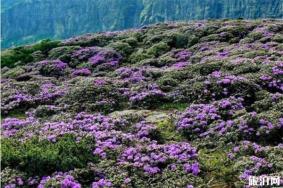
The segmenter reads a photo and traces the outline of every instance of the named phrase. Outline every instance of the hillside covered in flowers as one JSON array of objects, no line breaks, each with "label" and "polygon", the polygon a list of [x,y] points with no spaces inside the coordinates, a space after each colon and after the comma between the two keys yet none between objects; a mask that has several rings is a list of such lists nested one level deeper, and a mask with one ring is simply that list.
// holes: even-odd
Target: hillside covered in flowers
[{"label": "hillside covered in flowers", "polygon": [[248,184],[248,177],[263,175],[283,176],[283,20],[259,20],[255,21],[235,20],[221,20],[184,23],[175,23],[159,24],[121,32],[108,32],[81,36],[62,41],[52,41],[46,40],[33,45],[14,48],[2,52],[1,87],[1,156],[2,160],[1,185],[6,188],[23,187],[54,187],[71,188],[90,187],[94,188],[109,187],[137,187],[172,188],[215,187],[243,187]]}]

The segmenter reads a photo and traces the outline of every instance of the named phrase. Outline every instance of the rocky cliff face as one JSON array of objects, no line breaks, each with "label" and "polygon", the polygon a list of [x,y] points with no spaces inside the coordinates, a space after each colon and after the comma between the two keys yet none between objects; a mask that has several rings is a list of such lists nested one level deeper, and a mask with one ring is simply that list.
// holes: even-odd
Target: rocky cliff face
[{"label": "rocky cliff face", "polygon": [[89,32],[110,31],[142,26],[146,24],[175,20],[215,19],[220,18],[238,18],[240,17],[248,19],[263,18],[283,18],[283,0],[189,0],[68,0],[68,3],[62,0],[3,0],[1,14],[2,18],[2,36],[3,40],[2,47],[8,47],[14,45],[32,42],[45,38],[66,38],[71,36]]}]

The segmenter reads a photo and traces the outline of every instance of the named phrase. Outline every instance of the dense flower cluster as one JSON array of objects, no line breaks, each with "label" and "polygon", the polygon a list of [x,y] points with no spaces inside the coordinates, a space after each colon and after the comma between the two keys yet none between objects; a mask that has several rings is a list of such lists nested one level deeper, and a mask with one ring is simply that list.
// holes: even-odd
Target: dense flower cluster
[{"label": "dense flower cluster", "polygon": [[229,75],[225,74],[220,71],[216,71],[212,72],[210,76],[211,76],[212,79],[216,79],[218,84],[223,86],[233,84],[239,81],[241,81],[245,80],[245,78],[238,76],[233,75]]},{"label": "dense flower cluster", "polygon": [[244,160],[241,168],[243,168],[242,172],[239,177],[243,180],[247,181],[250,175],[255,176],[265,175],[273,172],[276,164],[269,159],[269,153],[273,150],[278,150],[282,149],[282,144],[280,144],[274,148],[273,148],[269,146],[263,146],[256,143],[245,140],[240,143],[240,145],[234,147],[230,153],[228,153],[228,156],[230,160],[234,161],[239,160],[239,159]]},{"label": "dense flower cluster", "polygon": [[117,68],[116,72],[119,76],[121,78],[125,81],[131,83],[138,83],[145,80],[146,77],[145,76],[146,70],[143,69],[135,68],[122,67],[118,69]]},{"label": "dense flower cluster", "polygon": [[262,80],[262,85],[267,87],[271,89],[280,90],[278,91],[283,91],[283,84],[281,80],[275,79],[272,77],[268,75],[264,75],[260,77],[261,82]]},{"label": "dense flower cluster", "polygon": [[74,76],[88,76],[92,73],[91,72],[89,69],[85,68],[82,68],[80,69],[74,70],[72,74]]},{"label": "dense flower cluster", "polygon": [[90,65],[90,67],[94,68],[98,66],[99,67],[101,68],[104,67],[104,69],[110,69],[119,65],[122,59],[122,56],[118,53],[116,51],[104,48],[94,47],[85,47],[87,48],[82,48],[74,52],[73,51],[72,58],[82,61],[80,62],[88,61]]},{"label": "dense flower cluster", "polygon": [[232,151],[229,154],[228,152],[228,157],[233,160],[234,158],[238,156],[242,153],[248,153],[252,155],[262,156],[264,153],[264,152],[268,151],[268,147],[265,147],[258,144],[257,143],[246,140],[242,141],[241,141],[240,145],[233,147]]},{"label": "dense flower cluster", "polygon": [[276,66],[272,67],[272,73],[275,75],[279,75],[277,76],[283,75],[283,62],[279,62]]},{"label": "dense flower cluster", "polygon": [[192,56],[192,52],[187,50],[182,50],[178,52],[173,56],[177,59],[177,61],[181,62],[179,61],[185,61],[190,60],[188,59]]},{"label": "dense flower cluster", "polygon": [[8,118],[4,119],[2,123],[2,128],[1,135],[4,137],[10,137],[14,136],[17,132],[26,127],[34,123],[34,118],[30,117],[26,119]]},{"label": "dense flower cluster", "polygon": [[262,137],[262,139],[267,139],[272,136],[274,140],[279,139],[277,135],[277,134],[283,130],[282,118],[280,118],[274,123],[273,123],[268,120],[263,118],[259,118],[257,114],[254,111],[244,118],[240,118],[240,122],[238,124],[238,129],[242,136],[246,138],[255,139],[258,137]]},{"label": "dense flower cluster", "polygon": [[[202,137],[212,134],[224,134],[227,130],[233,126],[234,122],[228,118],[231,118],[235,112],[244,108],[242,104],[243,100],[244,99],[240,98],[231,97],[229,98],[220,100],[215,102],[211,104],[194,104],[189,107],[181,116],[177,124],[177,129],[185,132],[191,134],[196,134]],[[215,125],[211,127],[210,126],[213,122]]]},{"label": "dense flower cluster", "polygon": [[153,104],[157,102],[161,101],[165,98],[166,94],[162,91],[159,88],[156,84],[150,84],[143,88],[136,91],[131,91],[128,93],[125,94],[129,96],[129,98],[130,102],[134,105],[148,105],[146,104],[151,103]]},{"label": "dense flower cluster", "polygon": [[98,53],[99,49],[96,47],[88,47],[86,48],[82,48],[74,52],[73,51],[72,57],[77,59],[81,61],[83,61],[87,60],[91,57]]},{"label": "dense flower cluster", "polygon": [[283,82],[282,78],[283,72],[283,63],[281,62],[276,62],[274,66],[272,66],[272,69],[271,74],[265,74],[261,76],[260,75],[261,85],[262,85],[272,90],[279,91],[283,92]]},{"label": "dense flower cluster", "polygon": [[178,62],[172,65],[172,67],[177,69],[181,69],[188,66],[189,64],[190,66],[190,63],[185,61],[186,62]]},{"label": "dense flower cluster", "polygon": [[53,101],[57,98],[63,96],[66,92],[68,90],[67,87],[62,87],[58,86],[51,82],[45,82],[40,85],[38,91],[33,95],[29,94],[25,89],[26,88],[20,88],[15,90],[14,93],[10,94],[11,95],[1,101],[2,113],[6,113],[16,108],[20,107],[24,108],[28,106],[33,106],[35,105],[49,103]]},{"label": "dense flower cluster", "polygon": [[112,185],[112,184],[109,180],[101,179],[100,180],[92,183],[92,188],[98,188],[107,187],[111,187]]},{"label": "dense flower cluster", "polygon": [[[56,173],[55,173],[51,176],[46,176],[42,177],[40,181],[39,182],[38,188],[43,188],[47,186],[59,186],[62,188],[81,188],[81,185],[75,180],[73,176],[69,175],[68,173],[58,172]],[[34,182],[37,182],[37,179],[33,178],[30,178],[28,183],[29,185],[33,185],[37,183]]]},{"label": "dense flower cluster", "polygon": [[129,165],[135,168],[142,169],[146,174],[153,175],[161,172],[161,166],[168,165],[172,167],[177,164],[183,164],[184,171],[188,173],[192,173],[197,176],[200,171],[198,162],[194,161],[197,155],[196,153],[196,149],[192,147],[187,143],[182,143],[161,145],[154,143],[144,146],[140,145],[137,147],[129,147],[123,151],[119,160],[119,163],[123,165]]},{"label": "dense flower cluster", "polygon": [[67,64],[63,62],[60,60],[52,60],[54,61],[48,60],[43,60],[45,61],[38,62],[39,70],[42,75],[49,76],[59,76],[64,74],[64,70],[67,68]]}]

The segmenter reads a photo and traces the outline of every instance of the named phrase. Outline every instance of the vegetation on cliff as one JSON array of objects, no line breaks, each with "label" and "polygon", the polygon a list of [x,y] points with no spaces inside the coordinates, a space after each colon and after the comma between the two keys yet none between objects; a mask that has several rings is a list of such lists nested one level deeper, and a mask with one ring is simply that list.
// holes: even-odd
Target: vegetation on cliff
[{"label": "vegetation on cliff", "polygon": [[160,24],[133,30],[84,35],[61,41],[44,41],[40,43],[6,50],[2,55],[1,96],[2,133],[1,138],[2,162],[1,185],[5,187],[158,187],[242,187],[247,184],[249,175],[259,176],[265,174],[282,176],[283,96],[283,21],[270,21],[220,20],[222,21],[202,21],[187,23]]}]

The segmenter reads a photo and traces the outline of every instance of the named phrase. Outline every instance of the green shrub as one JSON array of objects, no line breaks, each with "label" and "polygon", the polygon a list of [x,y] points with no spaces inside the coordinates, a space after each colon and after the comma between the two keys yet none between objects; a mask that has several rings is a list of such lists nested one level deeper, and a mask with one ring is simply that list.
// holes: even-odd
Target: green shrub
[{"label": "green shrub", "polygon": [[273,37],[273,41],[280,43],[283,43],[283,35],[281,34],[277,34]]},{"label": "green shrub", "polygon": [[50,50],[54,48],[59,46],[60,42],[61,41],[53,41],[49,39],[45,39],[47,40],[42,40],[42,41],[32,46],[32,51],[35,52],[33,51],[38,51],[38,50],[42,52],[43,54],[47,55]]},{"label": "green shrub", "polygon": [[8,78],[15,78],[19,76],[24,73],[25,73],[25,71],[22,67],[18,66],[18,67],[13,68],[9,70],[3,74],[3,77]]},{"label": "green shrub", "polygon": [[229,70],[233,72],[233,74],[237,75],[241,74],[250,73],[255,73],[259,71],[260,70],[260,66],[256,64],[252,63],[249,61],[246,62],[242,64],[232,64],[229,62],[228,61],[225,65],[224,63],[224,68],[227,70]]},{"label": "green shrub", "polygon": [[229,160],[225,151],[225,147],[224,150],[224,152],[222,147],[222,150],[220,150],[210,151],[206,149],[203,149],[198,152],[199,156],[199,160],[201,164],[201,166],[205,174],[205,179],[209,182],[211,187],[224,187],[229,186],[227,187],[233,186],[233,182],[237,182],[238,178],[236,174],[238,169],[234,168],[232,163]]},{"label": "green shrub", "polygon": [[108,113],[123,107],[125,100],[125,96],[121,95],[118,90],[119,86],[111,83],[107,83],[102,85],[97,86],[95,83],[96,79],[88,78],[77,78],[74,84],[69,91],[62,99],[63,103],[69,104],[71,109],[78,112],[83,111],[93,111],[104,112]]},{"label": "green shrub", "polygon": [[123,40],[123,42],[125,42],[129,44],[131,46],[136,47],[138,43],[137,39],[134,37],[130,37]]},{"label": "green shrub", "polygon": [[244,56],[244,57],[248,58],[252,58],[250,59],[257,57],[257,56],[261,56],[268,55],[268,54],[269,53],[264,50],[256,50],[254,51],[250,51],[245,53]]},{"label": "green shrub", "polygon": [[179,81],[171,77],[162,76],[157,82],[160,88],[161,89],[165,91],[170,91],[170,90],[178,85]]},{"label": "green shrub", "polygon": [[219,40],[219,35],[217,34],[212,34],[201,38],[200,41],[201,42],[217,41]]},{"label": "green shrub", "polygon": [[54,59],[60,59],[62,61],[66,62],[70,62],[71,60],[71,56],[74,51],[79,49],[81,47],[77,46],[61,46],[63,47],[52,48],[54,49],[50,50],[48,58],[56,60]]},{"label": "green shrub", "polygon": [[173,141],[178,141],[182,140],[182,136],[176,130],[176,126],[175,126],[173,121],[171,120],[164,120],[157,123],[157,130],[156,130],[158,134],[158,141],[164,143],[162,142]]},{"label": "green shrub", "polygon": [[45,59],[45,55],[40,51],[36,51],[31,54],[33,58],[33,61],[36,62],[41,61]]},{"label": "green shrub", "polygon": [[108,45],[108,47],[112,48],[120,53],[124,56],[126,56],[130,55],[133,51],[133,47],[131,47],[128,43],[122,42],[116,42],[114,43],[110,43],[112,44]]},{"label": "green shrub", "polygon": [[130,62],[132,63],[136,63],[146,59],[152,58],[155,56],[147,54],[146,52],[147,51],[142,48],[139,48],[136,52],[132,53],[129,59]]},{"label": "green shrub", "polygon": [[158,43],[154,45],[147,50],[147,53],[150,55],[155,55],[153,56],[157,57],[167,52],[167,50],[168,52],[170,48],[165,42],[162,42]]},{"label": "green shrub", "polygon": [[263,36],[264,35],[260,32],[252,32],[248,34],[247,37],[248,37],[254,41],[257,40],[261,39]]},{"label": "green shrub", "polygon": [[185,48],[187,46],[188,42],[188,38],[185,34],[177,32],[171,32],[167,34],[163,40],[164,42],[168,42],[169,45],[172,49],[172,47],[177,48]]},{"label": "green shrub", "polygon": [[198,43],[199,41],[199,37],[198,37],[194,35],[191,35],[191,33],[188,37],[188,41],[187,42],[189,47],[190,47]]},{"label": "green shrub", "polygon": [[7,138],[2,140],[2,168],[11,167],[9,168],[18,169],[26,173],[31,176],[37,175],[41,176],[46,175],[55,171],[68,171],[72,169],[86,166],[88,162],[96,162],[97,158],[93,156],[92,151],[94,145],[94,141],[90,138],[84,138],[77,143],[75,136],[71,135],[65,135],[57,140],[57,142],[53,143],[47,140],[39,140],[37,137],[22,143],[19,141],[11,138]]},{"label": "green shrub", "polygon": [[220,70],[223,63],[222,61],[215,61],[217,62],[212,62],[201,64],[196,64],[190,67],[192,71],[193,72],[198,74],[201,75],[205,76],[213,72],[214,71]]},{"label": "green shrub", "polygon": [[188,106],[188,104],[186,103],[166,103],[162,104],[159,108],[159,109],[164,110],[173,110],[184,111]]},{"label": "green shrub", "polygon": [[11,50],[8,50],[4,52],[3,53],[1,56],[1,67],[5,67],[6,66],[11,68],[16,66],[18,64],[25,64],[33,61],[33,58],[31,54],[32,53],[31,50],[24,47],[18,47]]},{"label": "green shrub", "polygon": [[36,51],[40,51],[45,55],[53,48],[57,47],[61,43],[58,41],[44,40],[32,46],[24,46],[11,49],[6,51],[2,53],[1,58],[1,67],[6,67],[4,66],[10,67],[14,67],[19,64],[22,65],[26,64],[30,62],[34,61],[34,57],[33,57],[32,53]]}]

